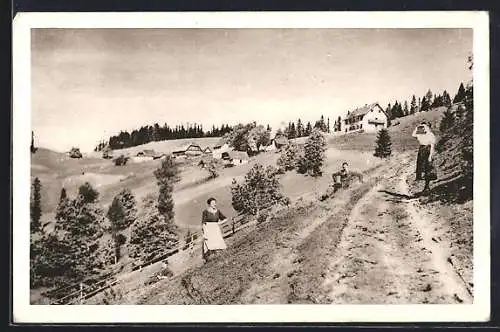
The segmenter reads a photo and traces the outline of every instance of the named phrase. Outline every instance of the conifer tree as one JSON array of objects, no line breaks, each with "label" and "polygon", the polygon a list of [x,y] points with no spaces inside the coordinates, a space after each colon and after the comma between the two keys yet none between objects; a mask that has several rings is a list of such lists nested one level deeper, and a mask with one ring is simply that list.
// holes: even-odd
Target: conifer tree
[{"label": "conifer tree", "polygon": [[403,111],[403,116],[405,116],[409,115],[409,112],[408,103],[405,99]]},{"label": "conifer tree", "polygon": [[452,109],[447,109],[443,114],[443,118],[442,118],[439,126],[439,130],[442,132],[446,132],[448,129],[452,128],[455,122],[455,116],[451,110]]},{"label": "conifer tree", "polygon": [[164,214],[160,213],[159,202],[153,195],[148,195],[143,199],[141,208],[136,221],[131,227],[130,232],[129,253],[130,257],[139,259],[143,261],[147,261],[165,253],[169,249],[173,248],[178,244],[179,236],[178,228],[171,219],[166,219]]},{"label": "conifer tree", "polygon": [[417,104],[415,95],[413,95],[411,100],[410,107],[410,114],[414,114],[417,110]]},{"label": "conifer tree", "polygon": [[461,102],[465,100],[466,92],[463,83],[461,83],[458,90],[456,95],[455,96],[453,100],[453,103],[457,103]]},{"label": "conifer tree", "polygon": [[40,221],[42,211],[41,206],[41,183],[38,177],[36,177],[33,182],[32,186],[31,197],[30,211],[31,221],[31,227],[32,231],[40,230],[41,226]]},{"label": "conifer tree", "polygon": [[161,165],[159,169],[154,172],[159,188],[158,205],[157,205],[159,213],[163,216],[166,221],[172,220],[174,216],[174,204],[172,196],[173,188],[174,183],[179,180],[179,173],[178,168],[173,158],[169,155],[163,160]]},{"label": "conifer tree", "polygon": [[374,156],[381,158],[388,158],[391,154],[392,151],[391,146],[392,145],[390,136],[386,128],[380,130],[377,136],[376,142],[376,146]]},{"label": "conifer tree", "polygon": [[303,137],[304,135],[304,128],[300,118],[299,118],[297,122],[296,130],[297,132],[297,137]]},{"label": "conifer tree", "polygon": [[305,132],[305,136],[309,136],[311,134],[312,130],[312,126],[310,122],[308,122],[306,126]]}]

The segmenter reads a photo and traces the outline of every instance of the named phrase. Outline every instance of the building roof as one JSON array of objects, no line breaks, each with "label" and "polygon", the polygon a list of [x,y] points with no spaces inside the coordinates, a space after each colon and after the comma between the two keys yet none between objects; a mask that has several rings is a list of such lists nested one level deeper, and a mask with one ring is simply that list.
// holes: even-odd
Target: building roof
[{"label": "building roof", "polygon": [[364,115],[371,111],[374,108],[378,106],[381,110],[385,113],[385,112],[381,106],[376,102],[374,103],[365,105],[361,107],[357,108],[349,113],[349,115],[345,118],[352,118],[352,117]]},{"label": "building roof", "polygon": [[208,146],[204,149],[202,150],[204,151],[212,151],[212,149]]},{"label": "building roof", "polygon": [[173,150],[173,153],[178,153],[187,151],[190,147],[194,147],[202,151],[201,147],[199,145],[192,143],[191,143],[179,147]]},{"label": "building roof", "polygon": [[231,159],[237,159],[244,160],[249,158],[247,152],[237,151],[232,150],[234,151],[229,151],[228,153]]}]

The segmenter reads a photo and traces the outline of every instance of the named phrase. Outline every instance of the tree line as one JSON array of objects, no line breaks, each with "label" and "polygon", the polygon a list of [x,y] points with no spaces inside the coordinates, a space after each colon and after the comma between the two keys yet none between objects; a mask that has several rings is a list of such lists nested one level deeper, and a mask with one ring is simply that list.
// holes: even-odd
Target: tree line
[{"label": "tree line", "polygon": [[144,126],[129,133],[128,131],[120,131],[118,135],[111,136],[107,142],[102,141],[95,147],[94,151],[101,151],[108,146],[112,149],[118,149],[141,145],[151,142],[169,140],[189,138],[214,137],[219,137],[231,131],[232,128],[227,124],[223,124],[219,127],[213,126],[209,131],[204,131],[202,126],[198,124],[178,125],[172,128],[167,124],[160,126],[157,122],[154,125]]},{"label": "tree line", "polygon": [[289,139],[291,139],[310,136],[314,129],[317,129],[323,132],[330,132],[330,122],[329,117],[326,122],[323,115],[321,115],[320,119],[314,122],[313,126],[309,120],[305,125],[300,118],[295,122],[289,122],[287,127],[284,131],[278,130],[276,134],[285,136]]}]

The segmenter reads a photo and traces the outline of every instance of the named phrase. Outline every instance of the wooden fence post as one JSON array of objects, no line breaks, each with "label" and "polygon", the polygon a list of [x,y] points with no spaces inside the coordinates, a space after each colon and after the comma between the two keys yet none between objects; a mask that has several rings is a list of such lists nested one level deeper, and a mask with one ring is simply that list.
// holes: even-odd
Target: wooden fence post
[{"label": "wooden fence post", "polygon": [[235,232],[235,220],[234,219],[236,218],[232,217],[232,234],[236,233]]},{"label": "wooden fence post", "polygon": [[80,283],[80,297],[79,301],[81,305],[83,301],[83,285],[84,284]]}]

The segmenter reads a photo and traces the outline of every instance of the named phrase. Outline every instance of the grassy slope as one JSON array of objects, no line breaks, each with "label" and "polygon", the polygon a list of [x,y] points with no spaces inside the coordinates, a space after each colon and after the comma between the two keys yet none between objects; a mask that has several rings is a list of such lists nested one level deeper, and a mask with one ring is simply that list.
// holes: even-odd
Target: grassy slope
[{"label": "grassy slope", "polygon": [[[220,258],[173,279],[162,281],[148,289],[141,289],[140,295],[129,294],[128,301],[147,304],[162,304],[239,303],[248,286],[254,281],[267,274],[267,266],[272,263],[271,256],[282,248],[281,244],[300,230],[301,220],[315,214],[314,206],[299,207],[286,211],[272,222],[246,234],[236,241]],[[281,179],[285,192],[295,198],[305,195],[313,196],[325,189],[329,181],[328,172],[337,167],[342,160],[348,160],[353,167],[362,170],[369,169],[368,165],[375,166],[378,161],[371,159],[374,144],[369,143],[373,136],[365,134],[356,134],[343,137],[336,137],[330,140],[326,175],[317,180],[303,177],[292,172],[288,173]],[[416,124],[422,120],[431,121],[435,132],[439,135],[437,128],[444,108],[400,119],[400,125],[390,128],[394,151],[416,151],[417,144],[411,136],[411,132]],[[315,237],[327,236],[339,230],[329,229],[326,233],[324,227],[338,227],[337,223],[325,223],[323,228],[317,230]],[[301,294],[300,285],[296,284],[289,301],[295,301],[292,296],[300,296],[299,302],[303,302],[307,294]],[[339,151],[335,149],[346,149],[351,146],[357,147],[358,151],[347,150]],[[360,153],[364,154],[365,165],[360,165]],[[312,246],[325,241],[309,241],[307,245]],[[349,201],[355,202],[359,197],[352,196]],[[449,214],[446,222],[451,221],[453,215]],[[428,209],[437,209],[439,206],[429,206]],[[224,274],[217,273],[224,269]],[[439,158],[446,158],[445,154]],[[333,237],[331,241],[335,242]]]}]

